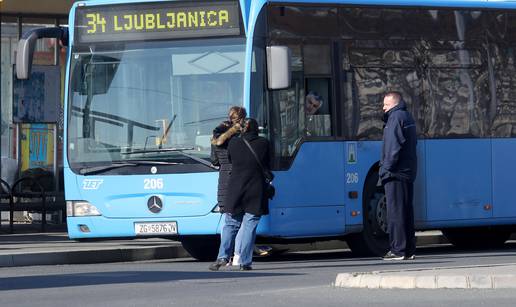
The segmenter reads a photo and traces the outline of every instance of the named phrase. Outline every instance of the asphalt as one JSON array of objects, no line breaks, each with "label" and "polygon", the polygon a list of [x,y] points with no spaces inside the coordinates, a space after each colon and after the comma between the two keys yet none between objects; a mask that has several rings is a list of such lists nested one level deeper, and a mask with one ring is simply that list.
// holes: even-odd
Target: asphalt
[{"label": "asphalt", "polygon": [[[63,229],[58,229],[53,232],[42,233],[30,232],[11,234],[0,231],[0,267],[10,267],[44,265],[84,264],[181,258],[190,257],[179,242],[160,238],[141,238],[130,240],[110,240],[78,241],[70,240]],[[516,263],[510,263],[501,265],[431,268],[366,272],[338,273],[333,286],[337,288],[402,289],[438,289],[447,288],[474,289],[489,289],[516,288]],[[329,250],[347,249],[345,242],[335,240],[308,244],[297,244],[274,246],[279,249],[287,249],[291,251]],[[417,233],[418,241],[418,246],[447,243],[446,239],[437,231]]]},{"label": "asphalt", "polygon": [[[4,226],[0,231],[0,267],[9,267],[41,265],[83,264],[96,263],[136,261],[190,257],[188,253],[184,250],[179,242],[161,238],[137,238],[139,239],[80,241],[70,240],[64,227],[51,228],[49,233],[34,232],[35,228],[24,228],[19,226],[14,230],[21,233],[8,234]],[[300,251],[348,249],[346,243],[338,240],[305,244],[271,245],[277,250]],[[440,232],[422,232],[418,234],[418,245],[446,243]]]}]

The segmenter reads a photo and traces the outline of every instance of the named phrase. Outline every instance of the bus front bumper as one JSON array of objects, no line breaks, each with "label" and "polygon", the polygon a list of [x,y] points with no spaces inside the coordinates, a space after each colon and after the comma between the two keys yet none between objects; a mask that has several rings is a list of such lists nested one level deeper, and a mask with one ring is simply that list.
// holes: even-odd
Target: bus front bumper
[{"label": "bus front bumper", "polygon": [[[69,217],[67,219],[68,235],[70,239],[105,238],[118,238],[122,237],[129,238],[162,237],[169,236],[200,235],[214,235],[221,232],[219,230],[221,218],[221,213],[211,213],[205,216],[183,217],[172,217],[161,219],[153,218],[155,219],[121,218],[107,218],[103,216]],[[167,234],[153,233],[142,235],[136,235],[136,223],[165,224],[175,223],[177,234]]]}]

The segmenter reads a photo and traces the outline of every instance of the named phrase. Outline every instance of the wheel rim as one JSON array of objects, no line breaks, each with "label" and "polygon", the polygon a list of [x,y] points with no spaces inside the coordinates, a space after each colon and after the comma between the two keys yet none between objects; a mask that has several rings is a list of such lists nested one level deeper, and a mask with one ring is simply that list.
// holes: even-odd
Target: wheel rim
[{"label": "wheel rim", "polygon": [[376,221],[381,230],[385,233],[387,233],[387,213],[386,202],[386,198],[384,194],[383,193],[377,203],[376,214]]}]

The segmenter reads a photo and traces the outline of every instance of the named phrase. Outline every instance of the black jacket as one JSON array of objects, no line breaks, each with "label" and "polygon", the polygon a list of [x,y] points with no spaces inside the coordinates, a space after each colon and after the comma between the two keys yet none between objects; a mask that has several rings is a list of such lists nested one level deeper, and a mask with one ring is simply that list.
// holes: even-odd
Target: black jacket
[{"label": "black jacket", "polygon": [[245,138],[250,144],[260,159],[263,166],[268,169],[269,167],[269,144],[268,140],[255,134],[244,133],[241,137],[233,137],[229,143],[228,150],[229,158],[232,164],[232,169],[229,181],[228,192],[225,204],[226,204],[225,212],[234,214],[249,213],[256,215],[263,215],[268,214],[268,199],[265,194],[265,181],[263,173],[256,160],[247,146],[241,138]]},{"label": "black jacket", "polygon": [[219,172],[217,196],[217,202],[221,212],[225,212],[225,201],[229,179],[232,167],[231,162],[229,161],[227,148],[230,139],[234,136],[238,134],[240,130],[240,126],[231,126],[231,122],[223,122],[213,130],[211,158],[212,164],[219,167]]},{"label": "black jacket", "polygon": [[382,152],[379,175],[383,183],[390,178],[395,179],[414,182],[417,172],[417,161],[416,150],[417,138],[415,121],[412,116],[407,110],[406,104],[402,99],[396,106],[383,115],[385,124],[383,134],[383,141]]}]

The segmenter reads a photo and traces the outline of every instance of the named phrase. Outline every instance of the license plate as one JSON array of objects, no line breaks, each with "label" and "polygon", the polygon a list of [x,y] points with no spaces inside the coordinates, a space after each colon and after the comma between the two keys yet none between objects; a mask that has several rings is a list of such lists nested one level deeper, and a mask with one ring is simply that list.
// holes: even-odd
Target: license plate
[{"label": "license plate", "polygon": [[134,223],[135,234],[138,235],[165,234],[177,234],[177,222],[151,222],[149,223]]}]

